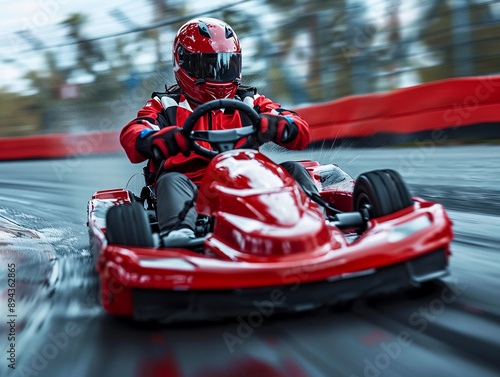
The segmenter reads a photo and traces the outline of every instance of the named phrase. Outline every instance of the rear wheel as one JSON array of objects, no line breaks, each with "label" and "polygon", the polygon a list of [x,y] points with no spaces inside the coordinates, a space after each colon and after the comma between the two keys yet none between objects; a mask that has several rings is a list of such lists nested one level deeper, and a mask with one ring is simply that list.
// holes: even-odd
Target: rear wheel
[{"label": "rear wheel", "polygon": [[398,211],[413,205],[412,197],[405,183],[399,173],[393,170],[376,170],[364,173],[359,176],[356,181],[353,193],[353,207],[355,211],[365,209],[368,211],[370,218],[378,218]]},{"label": "rear wheel", "polygon": [[143,247],[155,247],[150,224],[146,211],[140,203],[136,202],[128,204],[115,205],[109,209],[106,215],[106,236],[109,243],[112,244]]}]

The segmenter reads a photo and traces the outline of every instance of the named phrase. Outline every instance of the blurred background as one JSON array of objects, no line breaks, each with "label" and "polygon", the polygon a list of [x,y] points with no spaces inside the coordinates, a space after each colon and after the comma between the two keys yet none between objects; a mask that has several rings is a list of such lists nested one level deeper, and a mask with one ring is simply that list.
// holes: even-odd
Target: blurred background
[{"label": "blurred background", "polygon": [[[382,133],[379,145],[371,148],[338,148],[338,141],[302,151],[265,150],[268,156],[276,162],[311,159],[324,164],[335,162],[355,178],[364,171],[383,168],[399,170],[415,196],[444,204],[455,227],[449,278],[430,290],[389,296],[385,299],[355,303],[351,309],[302,314],[289,318],[267,319],[233,354],[224,341],[224,335],[240,332],[237,320],[220,323],[147,328],[106,316],[97,298],[99,283],[89,245],[85,206],[95,190],[142,187],[141,166],[130,164],[125,154],[91,155],[110,140],[103,131],[120,130],[156,91],[174,83],[170,50],[176,30],[186,21],[199,15],[222,18],[232,25],[243,45],[243,83],[259,87],[259,92],[292,109],[366,93],[384,92],[446,78],[500,74],[500,1],[476,0],[234,0],[230,1],[198,0],[0,0],[0,137],[96,131],[88,135],[34,138],[48,150],[62,151],[61,158],[0,162],[0,261],[0,297],[7,299],[7,263],[15,261],[17,273],[17,369],[9,375],[6,358],[0,366],[0,375],[56,377],[111,376],[129,377],[290,376],[500,376],[498,357],[500,346],[500,254],[500,160],[499,145],[463,145],[441,148],[454,134],[411,134],[411,145],[388,148],[388,136]],[[476,104],[438,89],[433,91],[465,125]],[[10,157],[19,149],[22,160],[28,158],[34,144],[0,139],[0,155]],[[404,334],[409,334],[414,343],[393,357],[386,347]],[[499,80],[491,86],[485,112],[497,114]],[[491,129],[500,134],[499,122],[469,127],[469,132]],[[7,340],[7,321],[0,322],[0,345]],[[436,110],[434,118],[445,124],[446,117]],[[139,184],[135,187],[126,186],[135,178]]]},{"label": "blurred background", "polygon": [[500,2],[484,0],[285,0],[266,1],[262,0],[222,1],[138,0],[82,1],[56,0],[23,1],[19,2],[2,2],[0,16],[0,137],[67,132],[121,129],[154,92],[174,83],[171,58],[171,45],[177,29],[188,19],[202,15],[223,19],[233,26],[242,42],[244,58],[243,83],[259,87],[259,92],[286,106],[294,108],[309,104],[329,101],[351,95],[391,90],[445,78],[494,74],[500,73]]}]

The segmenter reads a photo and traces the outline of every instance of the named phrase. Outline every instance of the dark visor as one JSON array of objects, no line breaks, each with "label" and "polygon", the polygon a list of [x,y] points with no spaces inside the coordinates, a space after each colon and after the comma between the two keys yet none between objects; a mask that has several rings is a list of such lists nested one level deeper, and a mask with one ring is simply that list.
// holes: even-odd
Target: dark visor
[{"label": "dark visor", "polygon": [[240,76],[241,70],[241,53],[197,53],[191,54],[183,50],[183,54],[179,54],[179,61],[180,65],[192,78],[203,79],[210,81],[221,82],[229,82],[234,80]]}]

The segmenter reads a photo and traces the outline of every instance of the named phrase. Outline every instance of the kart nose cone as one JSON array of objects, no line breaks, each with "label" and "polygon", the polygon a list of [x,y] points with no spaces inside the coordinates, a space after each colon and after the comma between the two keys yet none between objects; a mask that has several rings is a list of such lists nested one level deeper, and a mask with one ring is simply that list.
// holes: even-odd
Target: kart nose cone
[{"label": "kart nose cone", "polygon": [[273,256],[288,255],[303,252],[312,252],[330,242],[331,237],[322,218],[313,213],[307,212],[293,223],[283,225],[278,223],[271,224],[259,221],[249,218],[226,213],[220,213],[217,219],[213,236],[218,239],[221,243],[238,252],[263,256]]}]

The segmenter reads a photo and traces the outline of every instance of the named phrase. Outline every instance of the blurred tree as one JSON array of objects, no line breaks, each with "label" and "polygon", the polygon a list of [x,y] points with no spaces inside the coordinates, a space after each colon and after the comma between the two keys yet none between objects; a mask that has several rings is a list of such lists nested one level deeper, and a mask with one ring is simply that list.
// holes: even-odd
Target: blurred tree
[{"label": "blurred tree", "polygon": [[[86,39],[83,30],[88,17],[81,14],[72,14],[60,24],[68,28],[67,35],[75,48],[76,58],[74,64],[68,65],[68,50],[50,50],[45,53],[45,69],[30,72],[25,76],[31,81],[31,87],[36,90],[42,127],[45,132],[53,132],[68,131],[68,124],[73,124],[75,129],[88,128],[95,128],[98,123],[95,119],[101,114],[106,114],[105,106],[109,107],[111,102],[123,96],[126,81],[134,65],[133,56],[125,51],[127,44],[132,39],[128,36],[120,37],[108,41],[104,49],[98,41]],[[66,84],[80,80],[81,76],[85,76],[88,81],[90,77],[91,82],[86,84],[76,84],[75,91],[77,98],[66,99],[61,96],[61,91]],[[64,59],[65,69],[61,66]]]},{"label": "blurred tree", "polygon": [[4,88],[0,88],[0,114],[2,114],[2,125],[0,128],[0,137],[29,135],[40,131],[41,125],[41,116],[37,96],[33,95],[28,96],[24,96],[11,92]]},{"label": "blurred tree", "polygon": [[[436,65],[420,69],[419,74],[423,82],[432,81],[447,78],[460,76],[460,66],[464,61],[471,65],[470,75],[481,75],[499,72],[500,60],[500,25],[491,11],[490,4],[475,4],[469,3],[463,10],[469,11],[469,25],[455,25],[452,15],[457,11],[450,3],[443,1],[437,1],[434,6],[428,13],[430,22],[422,29],[419,37],[428,47],[438,55],[440,61]],[[453,37],[454,28],[465,28],[471,31],[468,40],[455,41]],[[468,56],[461,56],[454,53],[454,49],[466,43],[470,50]]]},{"label": "blurred tree", "polygon": [[60,68],[57,63],[57,55],[52,51],[48,51],[44,54],[46,65],[49,70],[45,73],[38,71],[30,71],[24,76],[31,81],[31,86],[37,90],[38,96],[40,99],[41,107],[44,108],[59,97],[59,87],[66,81],[69,74],[69,70]]},{"label": "blurred tree", "polygon": [[77,64],[75,69],[82,68],[87,72],[91,74],[95,74],[95,67],[96,63],[105,61],[105,57],[97,42],[86,39],[85,38],[82,32],[84,25],[88,19],[86,15],[79,13],[73,13],[68,16],[68,18],[60,23],[68,28],[68,37],[75,42],[77,49]]},{"label": "blurred tree", "polygon": [[[157,23],[162,22],[168,19],[177,18],[186,15],[186,6],[184,1],[174,0],[149,0],[153,7],[153,23]],[[165,49],[162,45],[163,38],[162,37],[162,32],[165,27],[157,27],[159,28],[149,29],[139,34],[138,40],[151,39],[155,41],[156,59],[156,65],[160,67],[163,63],[163,51],[167,51],[168,56],[170,59],[170,49]],[[183,22],[179,22],[168,26],[171,30],[175,30],[182,25]]]},{"label": "blurred tree", "polygon": [[399,0],[392,0],[387,3],[385,11],[386,18],[386,22],[378,27],[382,30],[378,34],[378,42],[371,51],[371,58],[378,63],[374,68],[372,74],[380,76],[374,78],[374,84],[377,89],[385,91],[395,89],[401,87],[400,74],[401,69],[412,65],[412,62],[407,58],[408,50],[408,44],[403,42],[400,18],[400,8],[401,4]]},{"label": "blurred tree", "polygon": [[[244,85],[251,85],[259,87],[260,93],[269,97],[275,99],[278,92],[281,96],[281,98],[288,97],[283,94],[289,93],[287,85],[276,85],[284,82],[278,66],[273,63],[273,45],[269,35],[266,31],[266,25],[262,25],[260,19],[242,9],[234,9],[228,8],[212,16],[218,18],[226,22],[234,28],[238,37],[242,42],[251,40],[253,49],[251,54],[242,47],[243,57],[244,57],[243,64],[242,80]],[[254,64],[256,62],[261,64]]]},{"label": "blurred tree", "polygon": [[471,16],[471,21],[474,26],[472,29],[472,52],[474,59],[474,66],[475,70],[473,74],[477,75],[496,74],[500,73],[500,19],[495,17],[489,4],[479,4],[472,9]]},{"label": "blurred tree", "polygon": [[[305,34],[309,42],[308,47],[304,46],[304,54],[308,57],[305,87],[310,101],[329,100],[351,94],[359,90],[366,91],[355,86],[365,85],[369,80],[367,68],[369,54],[374,35],[378,30],[376,26],[366,18],[364,2],[350,2],[346,0],[331,0],[327,1],[315,0],[296,0],[292,1],[278,0],[272,3],[276,10],[283,13],[286,21],[279,25],[275,39],[280,41],[279,59],[286,62],[288,57],[293,50],[298,48],[296,42],[301,35]],[[358,84],[352,81],[353,76],[359,80]]]},{"label": "blurred tree", "polygon": [[36,90],[36,94],[26,99],[36,101],[36,107],[34,101],[33,106],[38,110],[32,115],[41,117],[36,122],[37,128],[43,132],[50,129],[50,109],[60,101],[60,92],[61,85],[65,83],[67,78],[70,73],[68,69],[63,69],[57,65],[57,55],[52,51],[47,51],[44,56],[48,70],[44,72],[42,71],[29,71],[24,77],[30,81],[31,87]]},{"label": "blurred tree", "polygon": [[119,97],[122,93],[124,88],[123,81],[126,77],[123,77],[124,71],[132,65],[131,61],[123,51],[125,44],[125,40],[118,38],[107,44],[105,55],[99,41],[87,39],[83,32],[84,27],[88,20],[88,16],[80,13],[72,13],[61,24],[67,27],[68,31],[67,35],[76,47],[76,64],[70,68],[70,75],[74,78],[81,76],[83,71],[93,76],[93,85],[85,85],[81,87],[80,93],[80,97],[90,102],[110,101]]}]

